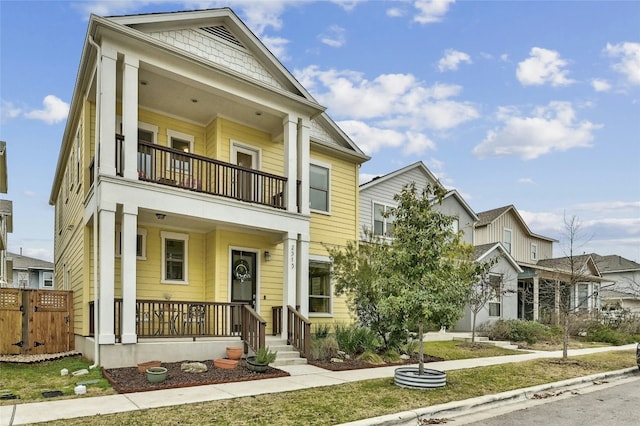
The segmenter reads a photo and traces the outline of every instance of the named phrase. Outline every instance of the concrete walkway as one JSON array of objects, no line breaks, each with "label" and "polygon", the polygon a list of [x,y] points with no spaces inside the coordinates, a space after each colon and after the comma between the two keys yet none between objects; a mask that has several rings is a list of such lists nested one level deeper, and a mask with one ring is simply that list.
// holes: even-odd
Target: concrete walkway
[{"label": "concrete walkway", "polygon": [[[308,365],[292,365],[279,368],[290,373],[288,377],[171,389],[87,398],[81,398],[0,406],[0,426],[21,425],[63,419],[101,415],[168,406],[235,398],[247,396],[292,391],[309,388],[334,385],[365,380],[392,377],[397,366],[335,372]],[[562,357],[562,351],[537,351],[514,355],[428,363],[428,368],[444,371],[448,371],[507,363],[526,361],[541,358]],[[631,350],[636,348],[635,344],[622,346],[569,350],[570,356],[621,350]],[[377,424],[372,419],[358,424]]]}]

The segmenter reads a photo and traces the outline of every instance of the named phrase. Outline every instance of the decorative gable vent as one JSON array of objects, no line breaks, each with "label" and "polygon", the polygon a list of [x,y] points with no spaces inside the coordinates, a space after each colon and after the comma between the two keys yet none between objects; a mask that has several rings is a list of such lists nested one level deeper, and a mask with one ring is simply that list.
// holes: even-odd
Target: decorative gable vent
[{"label": "decorative gable vent", "polygon": [[240,47],[245,48],[242,44],[226,27],[222,26],[216,26],[212,27],[203,27],[200,29],[225,41],[233,44]]}]

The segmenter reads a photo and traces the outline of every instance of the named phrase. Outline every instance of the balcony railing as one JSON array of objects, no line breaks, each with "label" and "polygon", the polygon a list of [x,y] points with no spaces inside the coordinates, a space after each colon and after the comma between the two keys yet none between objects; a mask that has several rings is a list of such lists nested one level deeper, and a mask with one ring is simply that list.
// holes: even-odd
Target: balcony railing
[{"label": "balcony railing", "polygon": [[141,141],[138,144],[138,156],[137,160],[138,176],[140,180],[152,182],[225,197],[268,206],[280,209],[286,209],[285,191],[287,182],[286,178],[197,155]]}]

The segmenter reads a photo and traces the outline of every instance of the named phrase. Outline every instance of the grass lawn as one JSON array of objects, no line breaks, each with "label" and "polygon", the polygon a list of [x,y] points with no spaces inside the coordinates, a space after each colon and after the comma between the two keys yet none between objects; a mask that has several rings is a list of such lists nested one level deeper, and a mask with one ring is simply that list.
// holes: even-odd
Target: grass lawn
[{"label": "grass lawn", "polygon": [[[447,386],[442,389],[423,391],[403,389],[393,385],[393,378],[380,379],[297,391],[224,400],[77,419],[61,420],[49,424],[58,425],[83,425],[89,422],[94,425],[171,425],[175,424],[292,425],[304,424],[327,425],[345,422],[427,406],[592,374],[635,366],[635,351],[613,351],[606,353],[570,358],[569,362],[564,363],[557,359],[546,359],[447,372]],[[447,359],[455,359],[501,355],[517,352],[488,346],[468,348],[462,342],[429,342],[425,344],[425,353]],[[64,362],[71,362],[65,359],[41,364],[52,364],[46,368],[37,364],[25,367],[37,367],[41,374],[20,372],[13,364],[1,364],[0,388],[7,389],[6,377],[20,375],[45,382],[39,385],[27,385],[23,388],[34,387],[50,389],[52,376],[58,376]],[[101,395],[113,393],[108,387],[99,383],[87,386],[88,396]],[[69,387],[71,398],[80,398],[72,393],[75,382],[88,379],[68,378],[65,386]],[[1,401],[5,403],[27,402],[24,397],[17,401]],[[11,368],[10,374],[5,374],[7,365]]]}]

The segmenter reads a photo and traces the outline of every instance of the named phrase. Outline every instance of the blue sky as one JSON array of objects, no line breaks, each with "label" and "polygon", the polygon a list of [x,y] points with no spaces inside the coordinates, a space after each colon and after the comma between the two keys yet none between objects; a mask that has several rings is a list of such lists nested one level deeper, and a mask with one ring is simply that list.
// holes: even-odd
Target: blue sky
[{"label": "blue sky", "polygon": [[615,254],[640,262],[640,1],[457,1],[226,1],[78,1],[0,1],[0,139],[7,142],[9,191],[6,197],[14,202],[14,232],[9,235],[9,250],[48,260],[53,260],[53,207],[48,204],[54,170],[90,13],[106,16],[135,13],[162,12],[230,6],[327,110],[329,114],[372,159],[361,167],[361,183],[420,160],[448,187],[457,189],[476,212],[514,204],[534,233],[558,239],[554,255],[566,254],[564,217],[578,216],[582,225],[579,251]]}]

